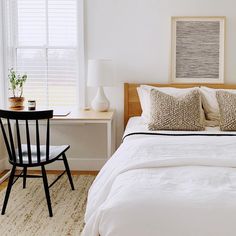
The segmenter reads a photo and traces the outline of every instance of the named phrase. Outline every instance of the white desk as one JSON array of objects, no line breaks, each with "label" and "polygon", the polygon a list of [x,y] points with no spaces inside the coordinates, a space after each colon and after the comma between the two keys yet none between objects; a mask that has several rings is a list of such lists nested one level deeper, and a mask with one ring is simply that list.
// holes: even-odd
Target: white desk
[{"label": "white desk", "polygon": [[115,111],[111,110],[107,112],[96,112],[92,110],[80,110],[76,111],[72,111],[69,115],[65,116],[54,116],[52,120],[53,124],[61,124],[66,123],[64,124],[72,123],[70,124],[79,123],[102,124],[106,124],[107,128],[107,160],[111,157],[115,150]]},{"label": "white desk", "polygon": [[[69,115],[65,116],[54,116],[52,120],[52,121],[54,125],[56,124],[60,125],[64,123],[65,124],[69,124],[67,123],[74,124],[79,123],[102,124],[106,124],[107,128],[106,133],[107,131],[107,160],[111,157],[115,150],[116,141],[115,122],[115,111],[111,110],[107,112],[96,112],[92,110],[78,110],[76,111],[72,111]],[[8,172],[1,178],[0,179],[0,183],[2,182],[9,176],[10,172]]]}]

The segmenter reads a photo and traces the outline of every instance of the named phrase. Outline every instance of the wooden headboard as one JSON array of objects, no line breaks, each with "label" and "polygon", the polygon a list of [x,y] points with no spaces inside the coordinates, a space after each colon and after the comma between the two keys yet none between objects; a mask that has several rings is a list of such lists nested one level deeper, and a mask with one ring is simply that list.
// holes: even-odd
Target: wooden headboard
[{"label": "wooden headboard", "polygon": [[[126,127],[126,125],[129,119],[130,118],[134,116],[140,116],[141,114],[141,108],[138,95],[137,93],[137,89],[136,88],[141,85],[140,84],[126,83],[124,85],[124,127]],[[199,86],[205,86],[213,88],[232,89],[236,89],[236,84],[232,85],[233,84],[147,84],[149,85],[159,87],[168,87],[185,88],[189,88]]]}]

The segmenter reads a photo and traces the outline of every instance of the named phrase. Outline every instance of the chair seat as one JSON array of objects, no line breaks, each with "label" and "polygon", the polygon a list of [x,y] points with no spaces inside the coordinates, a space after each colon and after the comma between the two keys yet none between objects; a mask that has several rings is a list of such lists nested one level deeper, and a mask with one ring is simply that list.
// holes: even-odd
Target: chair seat
[{"label": "chair seat", "polygon": [[[36,145],[31,145],[31,154],[32,164],[38,164],[46,162],[46,146],[44,145],[40,145],[40,162],[38,162],[37,157],[37,150]],[[49,151],[49,161],[51,161],[55,159],[60,157],[65,151],[69,149],[70,146],[68,145],[62,145],[60,146],[50,146]],[[28,151],[26,143],[21,145],[22,150],[22,154],[23,164],[29,164]],[[16,149],[16,161],[19,165],[20,163],[20,161],[18,149]]]}]

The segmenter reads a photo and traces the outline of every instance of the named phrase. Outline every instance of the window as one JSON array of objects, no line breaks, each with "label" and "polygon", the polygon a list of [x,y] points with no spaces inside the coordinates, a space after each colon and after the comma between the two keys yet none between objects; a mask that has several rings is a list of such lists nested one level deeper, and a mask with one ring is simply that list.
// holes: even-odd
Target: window
[{"label": "window", "polygon": [[9,66],[13,66],[20,73],[27,73],[28,79],[24,88],[24,97],[27,99],[36,99],[37,105],[45,107],[73,107],[78,105],[78,80],[79,64],[78,56],[80,52],[78,49],[78,31],[79,27],[78,22],[78,0],[9,0],[7,7],[9,12],[7,21],[9,30],[8,42],[10,46]]}]

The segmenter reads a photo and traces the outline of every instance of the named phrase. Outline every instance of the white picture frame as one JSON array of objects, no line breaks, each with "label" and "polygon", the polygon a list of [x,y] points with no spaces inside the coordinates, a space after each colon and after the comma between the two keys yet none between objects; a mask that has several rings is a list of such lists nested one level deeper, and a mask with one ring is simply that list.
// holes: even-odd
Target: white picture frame
[{"label": "white picture frame", "polygon": [[193,17],[188,17],[174,16],[172,19],[172,28],[171,32],[172,36],[171,49],[171,83],[210,83],[217,84],[224,83],[224,67],[225,59],[224,61],[225,51],[225,27],[226,17],[222,16],[200,17],[201,16]]}]

